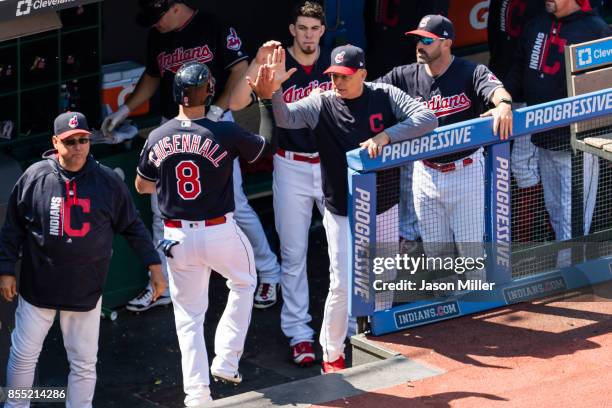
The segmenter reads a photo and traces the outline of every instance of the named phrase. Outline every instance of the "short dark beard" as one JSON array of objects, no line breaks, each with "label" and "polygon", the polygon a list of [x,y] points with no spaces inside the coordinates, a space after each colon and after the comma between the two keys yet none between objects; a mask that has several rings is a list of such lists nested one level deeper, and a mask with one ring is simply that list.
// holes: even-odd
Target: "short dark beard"
[{"label": "short dark beard", "polygon": [[311,55],[317,52],[317,47],[315,47],[311,50],[309,49],[305,49],[298,45],[302,53],[307,55]]}]

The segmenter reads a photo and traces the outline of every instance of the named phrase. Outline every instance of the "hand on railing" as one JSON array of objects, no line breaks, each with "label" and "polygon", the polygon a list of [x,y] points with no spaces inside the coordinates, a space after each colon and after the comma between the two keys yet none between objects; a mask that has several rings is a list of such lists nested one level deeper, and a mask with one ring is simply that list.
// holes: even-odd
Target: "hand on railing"
[{"label": "hand on railing", "polygon": [[374,137],[369,139],[364,142],[360,143],[361,148],[368,150],[369,157],[373,159],[381,154],[384,146],[390,143],[390,137],[383,131]]},{"label": "hand on railing", "polygon": [[510,104],[504,103],[499,103],[496,107],[480,115],[480,117],[484,117],[493,116],[493,132],[495,136],[499,134],[500,140],[507,140],[510,135],[512,135],[513,117],[512,108]]}]

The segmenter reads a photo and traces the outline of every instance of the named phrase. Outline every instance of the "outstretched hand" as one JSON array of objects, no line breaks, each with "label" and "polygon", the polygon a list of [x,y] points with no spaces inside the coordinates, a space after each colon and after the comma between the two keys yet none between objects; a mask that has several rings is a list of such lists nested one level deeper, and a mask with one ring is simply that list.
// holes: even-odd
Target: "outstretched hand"
[{"label": "outstretched hand", "polygon": [[267,65],[264,65],[259,67],[257,78],[253,81],[251,77],[247,76],[246,79],[248,84],[256,95],[261,99],[271,99],[274,92],[279,89],[280,85],[275,83],[275,72],[270,69]]},{"label": "outstretched hand", "polygon": [[268,63],[268,56],[272,55],[275,49],[281,46],[280,42],[273,40],[271,40],[266,42],[259,48],[255,57],[255,61],[258,65],[262,65]]}]

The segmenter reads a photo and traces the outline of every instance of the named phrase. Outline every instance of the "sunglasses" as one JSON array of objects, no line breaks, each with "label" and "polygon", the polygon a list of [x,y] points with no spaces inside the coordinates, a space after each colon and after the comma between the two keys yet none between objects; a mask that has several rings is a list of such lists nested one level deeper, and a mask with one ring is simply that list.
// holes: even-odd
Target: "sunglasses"
[{"label": "sunglasses", "polygon": [[[433,44],[437,39],[426,37],[419,37],[417,41],[427,46]],[[442,41],[445,39],[439,38],[440,41]]]},{"label": "sunglasses", "polygon": [[76,139],[60,140],[65,146],[75,146],[77,143],[83,145],[90,143],[90,138],[77,138],[79,139],[74,138]]}]

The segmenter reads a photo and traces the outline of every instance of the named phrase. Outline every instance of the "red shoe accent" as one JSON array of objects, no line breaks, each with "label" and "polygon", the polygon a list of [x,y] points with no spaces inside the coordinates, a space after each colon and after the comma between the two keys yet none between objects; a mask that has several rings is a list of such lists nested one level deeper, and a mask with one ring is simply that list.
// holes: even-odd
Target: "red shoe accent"
[{"label": "red shoe accent", "polygon": [[315,356],[312,346],[312,343],[308,341],[303,341],[292,346],[292,355],[293,361],[297,364],[301,366],[310,366],[314,362]]},{"label": "red shoe accent", "polygon": [[332,362],[323,361],[322,364],[322,368],[323,374],[325,374],[334,373],[342,370],[346,368],[345,364],[345,360],[343,356],[341,356],[336,360]]}]

